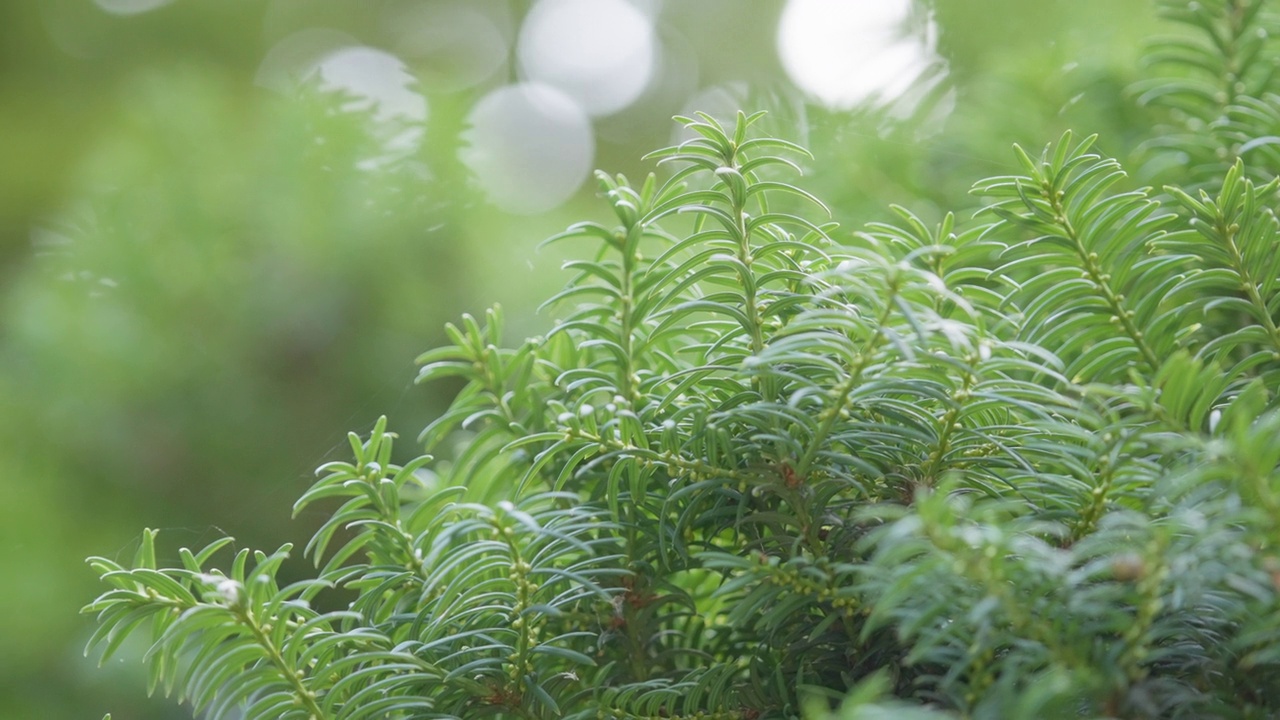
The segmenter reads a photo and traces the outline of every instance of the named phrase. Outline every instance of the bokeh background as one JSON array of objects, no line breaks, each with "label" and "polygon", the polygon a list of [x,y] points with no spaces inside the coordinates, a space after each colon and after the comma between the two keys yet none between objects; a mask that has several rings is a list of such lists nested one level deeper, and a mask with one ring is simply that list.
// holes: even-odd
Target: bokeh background
[{"label": "bokeh background", "polygon": [[533,309],[562,282],[560,255],[534,246],[572,221],[606,218],[588,174],[596,166],[637,178],[653,169],[641,156],[680,137],[670,116],[699,109],[726,118],[737,109],[769,109],[768,130],[810,146],[819,158],[801,184],[827,201],[847,229],[887,217],[894,202],[935,220],[945,209],[965,210],[972,181],[1012,169],[1012,142],[1038,147],[1069,127],[1102,134],[1102,149],[1141,165],[1140,146],[1150,120],[1124,91],[1139,76],[1142,39],[1159,29],[1150,2],[1103,0],[373,0],[5,0],[0,9],[0,718],[190,718],[187,709],[145,696],[140,665],[131,657],[99,669],[81,653],[92,622],[76,613],[100,588],[82,560],[91,553],[128,560],[144,526],[160,528],[169,552],[232,533],[242,545],[271,548],[308,537],[316,518],[287,519],[314,466],[343,454],[346,430],[366,430],[385,413],[410,454],[417,431],[447,404],[453,386],[415,387],[413,356],[443,341],[442,323],[500,301],[514,341],[549,326]]}]

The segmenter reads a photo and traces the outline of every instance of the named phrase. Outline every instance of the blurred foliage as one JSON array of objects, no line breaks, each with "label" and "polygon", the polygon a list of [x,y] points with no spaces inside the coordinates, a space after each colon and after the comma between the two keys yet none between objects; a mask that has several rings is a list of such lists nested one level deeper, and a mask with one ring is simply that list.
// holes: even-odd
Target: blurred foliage
[{"label": "blurred foliage", "polygon": [[[197,546],[233,523],[242,542],[265,547],[310,534],[308,518],[282,528],[277,519],[350,427],[368,427],[384,411],[408,438],[444,405],[456,385],[411,391],[413,356],[442,342],[441,322],[496,299],[504,301],[516,337],[542,328],[529,303],[562,283],[554,251],[532,257],[533,243],[574,219],[598,213],[587,188],[567,206],[539,217],[512,217],[485,204],[456,160],[468,110],[484,90],[517,75],[508,67],[482,86],[459,89],[439,80],[448,70],[410,62],[430,103],[426,142],[417,155],[370,170],[358,166],[379,141],[364,114],[333,112],[342,102],[312,94],[285,97],[253,84],[257,67],[278,40],[309,27],[337,28],[374,47],[390,43],[383,11],[396,3],[181,0],[148,13],[115,17],[82,0],[19,0],[0,5],[0,235],[0,428],[11,441],[0,446],[0,570],[19,584],[0,598],[0,705],[9,717],[80,718],[108,705],[121,717],[183,717],[183,711],[135,700],[137,683],[90,671],[79,653],[88,625],[74,613],[94,585],[80,558],[108,547],[129,555],[141,525],[159,526]],[[731,85],[734,105],[770,107],[776,134],[802,139],[828,162],[807,181],[850,226],[885,218],[889,203],[910,198],[922,217],[962,203],[973,179],[997,172],[1012,140],[1038,144],[1068,126],[1104,133],[1110,154],[1124,157],[1150,122],[1122,91],[1137,78],[1134,58],[1155,20],[1145,3],[984,0],[919,5],[934,14],[947,75],[920,107],[831,112],[803,102],[789,86],[771,48],[781,1],[760,2],[747,13],[728,0],[664,5],[659,34],[679,40],[698,67],[687,78],[691,90]],[[597,122],[597,165],[635,174],[643,150],[663,144],[686,97],[659,94]],[[518,21],[528,2],[497,2]]]}]

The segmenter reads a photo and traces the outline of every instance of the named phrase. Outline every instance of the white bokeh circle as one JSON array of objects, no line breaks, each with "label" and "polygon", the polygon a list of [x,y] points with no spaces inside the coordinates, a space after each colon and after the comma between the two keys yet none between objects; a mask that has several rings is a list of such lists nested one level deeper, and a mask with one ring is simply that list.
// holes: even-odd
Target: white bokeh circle
[{"label": "white bokeh circle", "polygon": [[291,93],[296,91],[306,78],[314,74],[320,61],[332,53],[346,47],[353,47],[359,44],[355,37],[344,32],[327,28],[307,28],[293,33],[276,42],[266,54],[258,67],[254,80],[255,84],[280,93]]},{"label": "white bokeh circle", "polygon": [[903,32],[912,9],[912,0],[788,0],[780,19],[778,31],[778,52],[785,70],[796,85],[826,106],[836,109],[846,109],[868,102],[889,102],[906,92],[938,60],[930,38]]},{"label": "white bokeh circle", "polygon": [[427,100],[416,88],[417,82],[402,59],[383,50],[357,44],[345,33],[322,28],[312,28],[295,33],[276,43],[259,66],[255,79],[256,84],[289,96],[310,83],[321,91],[341,93],[343,111],[368,113],[369,125],[381,148],[379,152],[360,161],[356,167],[373,169],[385,163],[407,157],[419,148],[424,135],[428,108]]},{"label": "white bokeh circle", "polygon": [[641,95],[653,75],[656,55],[654,26],[650,17],[625,0],[540,0],[528,13],[518,38],[517,53],[523,74],[530,81],[555,87],[574,99],[586,113],[594,117],[609,115],[627,107]]},{"label": "white bokeh circle", "polygon": [[403,61],[388,52],[367,46],[349,46],[334,51],[321,58],[316,67],[323,89],[343,91],[353,97],[351,109],[370,109],[376,119],[383,121],[397,119],[414,122],[423,122],[427,115],[426,99],[412,88],[416,82]]},{"label": "white bokeh circle", "polygon": [[469,114],[470,126],[460,155],[492,203],[511,213],[532,214],[555,208],[571,197],[587,178],[594,156],[594,140],[590,120],[575,100],[556,88],[540,84],[523,83],[497,88],[480,100]]}]

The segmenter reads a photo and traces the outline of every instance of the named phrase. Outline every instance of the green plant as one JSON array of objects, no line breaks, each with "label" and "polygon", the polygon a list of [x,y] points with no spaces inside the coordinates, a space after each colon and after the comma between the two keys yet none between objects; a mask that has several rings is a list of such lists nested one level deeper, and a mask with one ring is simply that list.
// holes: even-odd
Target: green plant
[{"label": "green plant", "polygon": [[[92,605],[105,658],[145,625],[151,682],[216,718],[239,706],[249,718],[513,717],[745,719],[820,715],[852,691],[842,718],[954,713],[962,717],[1269,717],[1280,709],[1280,414],[1277,410],[1280,292],[1275,166],[1256,125],[1277,102],[1267,78],[1218,104],[1182,104],[1170,123],[1226,111],[1233,145],[1187,170],[1184,187],[1128,189],[1120,164],[1068,133],[1037,156],[1018,150],[1019,173],[977,183],[983,210],[967,226],[949,214],[933,227],[903,208],[899,221],[840,236],[819,201],[786,178],[808,156],[793,143],[750,134],[758,113],[725,126],[708,116],[681,119],[694,138],[653,156],[674,170],[665,181],[599,176],[617,224],[580,223],[552,240],[591,243],[567,288],[548,302],[563,318],[546,337],[504,346],[500,311],[448,328],[454,344],[422,355],[421,381],[458,376],[467,383],[450,410],[422,433],[429,452],[466,430],[462,451],[430,472],[428,455],[396,466],[385,421],[352,442],[353,461],[329,463],[295,508],[337,504],[304,552],[320,567],[315,578],[280,587],[275,578],[289,551],[235,553],[227,570],[213,570],[212,557],[232,541],[179,552],[181,567],[159,569],[152,530],[129,568],[102,557],[89,561],[111,587]],[[1167,41],[1203,69],[1242,73],[1237,39],[1274,26],[1259,2],[1227,0],[1168,7],[1211,42]],[[1195,78],[1165,81],[1163,97],[1198,91]],[[1173,134],[1159,147],[1193,153]]]}]

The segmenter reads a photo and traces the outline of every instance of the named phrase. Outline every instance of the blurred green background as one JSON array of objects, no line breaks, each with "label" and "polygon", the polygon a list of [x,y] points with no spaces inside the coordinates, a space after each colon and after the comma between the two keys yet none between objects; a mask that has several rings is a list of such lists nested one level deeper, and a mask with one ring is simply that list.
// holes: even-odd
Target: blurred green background
[{"label": "blurred green background", "polygon": [[93,553],[128,560],[144,526],[159,527],[169,552],[231,533],[244,545],[267,547],[305,540],[317,519],[287,519],[314,466],[343,454],[346,430],[367,430],[380,413],[409,441],[448,401],[452,386],[414,387],[414,355],[443,341],[442,323],[501,301],[513,340],[542,331],[550,322],[533,308],[562,282],[559,254],[534,251],[537,241],[578,219],[606,219],[585,170],[598,166],[636,178],[653,169],[639,157],[677,138],[671,115],[696,110],[770,109],[769,130],[809,145],[819,158],[802,184],[828,202],[846,229],[889,217],[889,203],[905,204],[928,218],[968,205],[966,190],[977,178],[1010,170],[1011,142],[1039,146],[1069,127],[1102,134],[1103,150],[1129,159],[1151,123],[1123,92],[1139,74],[1140,41],[1157,27],[1150,3],[1083,0],[927,2],[860,0],[10,0],[0,4],[0,443],[0,682],[0,717],[17,718],[187,718],[186,709],[147,697],[137,661],[114,661],[101,670],[81,653],[92,622],[76,613],[100,589],[82,559]]}]

